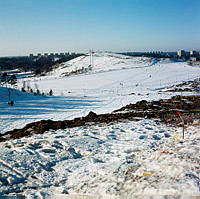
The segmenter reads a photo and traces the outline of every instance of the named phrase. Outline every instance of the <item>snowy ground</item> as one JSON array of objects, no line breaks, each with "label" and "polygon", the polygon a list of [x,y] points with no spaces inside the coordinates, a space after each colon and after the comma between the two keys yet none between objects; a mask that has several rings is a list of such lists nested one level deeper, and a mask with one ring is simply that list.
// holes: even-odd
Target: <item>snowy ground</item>
[{"label": "snowy ground", "polygon": [[[114,124],[83,127],[48,132],[42,135],[35,135],[31,137],[8,141],[0,144],[0,199],[3,195],[24,196],[31,198],[74,198],[130,198],[144,198],[149,195],[164,198],[168,194],[176,198],[181,195],[186,198],[198,197],[200,193],[200,146],[200,126],[187,127],[185,139],[181,142],[181,129],[167,126],[156,121],[143,119],[139,121]],[[52,88],[54,96],[36,96],[16,90],[10,90],[11,97],[15,102],[14,107],[8,106],[8,89],[0,87],[0,133],[16,128],[23,128],[27,123],[44,119],[63,120],[85,115],[91,110],[97,113],[110,112],[125,105],[143,99],[152,100],[167,98],[177,93],[171,93],[159,92],[167,87],[183,81],[190,80],[200,77],[200,68],[196,66],[190,66],[185,62],[175,62],[168,60],[157,61],[149,58],[132,58],[120,55],[99,53],[94,56],[94,68],[82,74],[65,77],[62,75],[68,70],[72,71],[76,68],[88,67],[89,56],[79,58],[62,65],[62,71],[57,67],[49,76],[33,78],[26,78],[26,85],[46,93]],[[24,80],[18,80],[17,88],[21,88]]]},{"label": "snowy ground", "polygon": [[186,137],[183,143],[179,143],[182,137],[182,133],[181,129],[172,128],[151,120],[143,120],[136,122],[121,123],[107,126],[101,125],[102,126],[83,127],[64,130],[52,131],[42,135],[37,135],[30,137],[6,142],[0,144],[1,157],[0,164],[1,173],[0,176],[0,193],[5,194],[15,194],[24,195],[28,198],[54,196],[60,196],[60,198],[78,194],[87,196],[93,198],[102,198],[114,196],[119,196],[122,198],[131,198],[135,195],[145,195],[160,196],[171,195],[176,196],[184,194],[190,196],[199,196],[200,192],[200,167],[199,163],[200,151],[200,139],[199,128],[191,127],[187,128]]},{"label": "snowy ground", "polygon": [[[190,66],[185,62],[175,62],[168,60],[155,61],[155,59],[136,57],[129,57],[121,55],[99,53],[93,56],[94,68],[90,72],[77,75],[73,75],[68,77],[63,77],[59,67],[47,76],[34,78],[27,78],[19,80],[17,86],[19,89],[23,86],[23,82],[26,81],[26,86],[35,90],[38,88],[41,92],[48,93],[52,88],[54,97],[35,96],[31,95],[28,98],[27,94],[16,92],[18,91],[11,92],[11,97],[15,102],[15,107],[8,107],[8,94],[5,89],[0,89],[0,119],[1,123],[0,128],[0,133],[16,128],[20,128],[26,125],[27,123],[44,119],[62,120],[67,119],[72,119],[79,116],[84,116],[91,110],[97,113],[108,113],[123,106],[143,99],[150,100],[156,100],[164,98],[169,98],[177,93],[167,93],[159,91],[169,86],[185,81],[194,79],[200,76],[200,66]],[[84,67],[88,66],[90,57],[83,56],[65,63],[62,70],[73,70],[78,66]]]}]

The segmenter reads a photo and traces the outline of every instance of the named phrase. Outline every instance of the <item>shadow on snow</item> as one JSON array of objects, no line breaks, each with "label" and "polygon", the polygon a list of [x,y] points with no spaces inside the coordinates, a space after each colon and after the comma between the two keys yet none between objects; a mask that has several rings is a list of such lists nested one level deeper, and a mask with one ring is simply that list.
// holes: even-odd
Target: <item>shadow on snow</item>
[{"label": "shadow on snow", "polygon": [[8,115],[13,116],[11,115],[18,117],[16,116],[36,115],[52,113],[66,112],[70,112],[75,109],[76,110],[83,110],[88,108],[92,106],[98,106],[98,105],[101,101],[99,100],[87,97],[75,97],[55,96],[50,96],[52,97],[46,96],[34,96],[30,99],[27,99],[17,100],[14,105],[12,107],[7,104],[7,102],[0,102],[0,117]]}]

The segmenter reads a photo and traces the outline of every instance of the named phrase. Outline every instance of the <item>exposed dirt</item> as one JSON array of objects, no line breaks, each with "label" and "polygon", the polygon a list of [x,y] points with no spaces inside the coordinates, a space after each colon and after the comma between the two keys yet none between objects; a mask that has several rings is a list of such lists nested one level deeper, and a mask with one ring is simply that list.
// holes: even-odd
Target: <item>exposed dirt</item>
[{"label": "exposed dirt", "polygon": [[193,124],[195,120],[197,125],[199,125],[200,117],[200,95],[195,95],[193,96],[176,96],[166,100],[152,101],[148,102],[144,100],[140,101],[135,104],[130,104],[119,109],[111,113],[98,115],[94,112],[90,112],[86,117],[82,117],[76,118],[72,120],[56,121],[48,120],[43,120],[36,122],[31,123],[27,125],[21,129],[16,129],[12,130],[0,135],[0,143],[10,139],[16,139],[35,134],[41,134],[51,129],[54,130],[70,128],[93,124],[104,123],[109,124],[107,123],[116,122],[130,120],[135,120],[139,118],[156,118],[168,124],[180,125],[187,124]]},{"label": "exposed dirt", "polygon": [[145,118],[158,118],[162,121],[166,123],[174,124],[178,125],[183,123],[183,121],[188,124],[192,124],[194,120],[196,120],[200,119],[200,97],[199,95],[187,96],[183,96],[177,95],[179,96],[175,96],[170,99],[155,101],[148,102],[144,100],[140,101],[135,104],[130,104],[120,109],[115,111],[116,113],[120,111],[122,111],[143,112]]},{"label": "exposed dirt", "polygon": [[193,81],[188,81],[175,85],[170,87],[165,91],[163,92],[200,92],[200,78],[198,78]]}]

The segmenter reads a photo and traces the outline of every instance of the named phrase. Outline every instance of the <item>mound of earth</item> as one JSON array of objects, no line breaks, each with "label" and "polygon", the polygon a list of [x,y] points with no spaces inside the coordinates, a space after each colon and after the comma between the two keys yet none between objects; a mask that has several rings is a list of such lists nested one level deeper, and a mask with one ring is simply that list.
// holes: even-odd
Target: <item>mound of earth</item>
[{"label": "mound of earth", "polygon": [[149,102],[145,100],[140,101],[134,104],[130,104],[119,109],[111,113],[103,114],[98,114],[91,112],[85,117],[81,117],[70,120],[57,121],[49,120],[43,120],[36,122],[31,123],[27,125],[21,129],[16,129],[12,130],[0,135],[0,142],[2,142],[11,139],[16,139],[35,134],[42,134],[51,129],[54,130],[70,128],[93,124],[104,123],[108,124],[114,122],[121,122],[129,120],[135,120],[139,118],[145,118],[152,119],[150,118],[159,119],[168,124],[181,125],[194,123],[199,124],[198,122],[195,122],[200,120],[200,96],[196,95],[192,96],[182,96],[178,95],[173,97],[170,99],[155,101],[151,101]]}]

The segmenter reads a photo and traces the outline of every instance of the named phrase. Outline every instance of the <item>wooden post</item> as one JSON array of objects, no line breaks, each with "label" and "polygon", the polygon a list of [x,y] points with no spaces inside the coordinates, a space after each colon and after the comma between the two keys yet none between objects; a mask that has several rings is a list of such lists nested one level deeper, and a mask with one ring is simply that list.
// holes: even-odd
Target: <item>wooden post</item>
[{"label": "wooden post", "polygon": [[176,115],[179,116],[182,122],[183,127],[182,136],[183,140],[185,136],[185,122],[183,118],[182,119],[181,115],[179,111],[176,111]]},{"label": "wooden post", "polygon": [[183,132],[182,137],[184,140],[184,129],[185,131],[184,125],[184,121],[183,123]]}]

